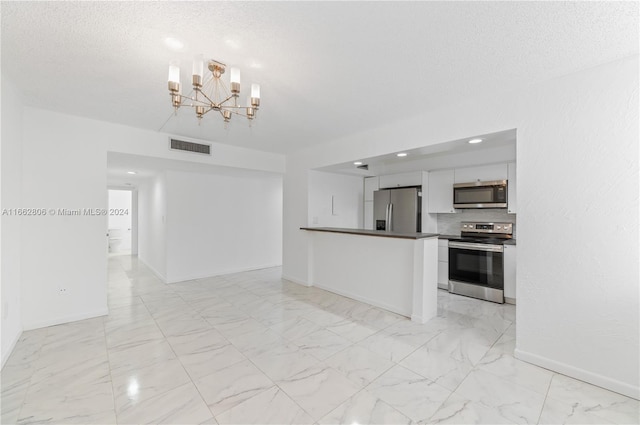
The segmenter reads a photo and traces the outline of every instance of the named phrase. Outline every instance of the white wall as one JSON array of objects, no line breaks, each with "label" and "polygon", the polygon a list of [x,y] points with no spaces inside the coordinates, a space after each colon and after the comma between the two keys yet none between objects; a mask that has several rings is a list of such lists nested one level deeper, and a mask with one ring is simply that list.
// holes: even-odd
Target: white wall
[{"label": "white wall", "polygon": [[[22,231],[22,302],[24,329],[30,329],[107,314],[106,279],[107,215],[48,216],[23,218]],[[24,108],[24,127],[22,179],[23,187],[23,206],[31,208],[62,209],[107,209],[106,176],[106,145],[108,134],[89,120],[55,114],[32,108]]]},{"label": "white wall", "polygon": [[[1,278],[0,306],[1,318],[1,360],[3,366],[6,361],[22,331],[20,291],[21,285],[21,239],[22,217],[14,215],[1,215],[0,250]],[[0,211],[4,209],[20,208],[22,204],[21,174],[22,170],[22,109],[21,96],[16,87],[3,76],[1,90],[2,94],[1,117],[1,180]]]},{"label": "white wall", "polygon": [[281,265],[282,245],[282,176],[262,173],[243,176],[176,172],[167,172],[167,282],[174,282],[240,271]]},{"label": "white wall", "polygon": [[166,282],[166,220],[167,200],[166,177],[163,172],[138,187],[138,257],[161,279]]},{"label": "white wall", "polygon": [[[297,229],[308,224],[307,170],[390,153],[513,128],[517,129],[518,200],[518,298],[517,343],[518,355],[532,362],[638,398],[639,319],[638,246],[638,55],[551,81],[542,82],[515,93],[496,93],[481,100],[449,105],[287,156],[288,169],[285,178],[283,275],[292,280],[304,283],[307,275],[307,243],[304,232]],[[592,229],[604,221],[611,225],[599,232]]]},{"label": "white wall", "polygon": [[[187,153],[168,151],[169,135],[25,106],[22,111],[25,122],[23,138],[22,180],[23,184],[22,203],[24,207],[63,208],[107,208],[106,177],[107,151],[152,156],[217,165],[282,173],[284,169],[284,156],[212,143],[212,156],[203,157]],[[23,219],[22,238],[22,313],[24,328],[29,329],[107,314],[106,278],[107,238],[107,217],[48,216],[43,218]],[[160,203],[161,183],[158,183],[158,195],[154,200]],[[13,155],[2,160],[13,161],[19,158]],[[65,295],[59,295],[60,289],[65,289]]]},{"label": "white wall", "polygon": [[285,159],[284,155],[248,149],[225,144],[199,140],[180,136],[175,137],[181,140],[193,141],[197,143],[211,144],[211,155],[201,155],[188,152],[173,151],[169,149],[169,141],[170,135],[167,134],[97,121],[92,121],[109,133],[107,151],[175,160],[179,160],[203,164],[279,173],[283,173],[285,169]]},{"label": "white wall", "polygon": [[639,314],[638,233],[638,148],[640,139],[638,129],[638,61],[636,57],[551,81],[524,95],[522,113],[526,118],[518,129],[518,136],[523,142],[518,144],[518,270],[517,353],[523,359],[638,397],[640,320]]},{"label": "white wall", "polygon": [[307,256],[308,252],[306,234],[300,228],[314,225],[308,219],[308,185],[309,167],[304,164],[295,163],[300,157],[287,157],[287,171],[283,179],[283,266],[282,277],[286,279],[300,284],[307,285]]},{"label": "white wall", "polygon": [[313,226],[324,227],[363,228],[363,195],[364,186],[363,178],[359,176],[351,176],[310,170],[308,184],[308,223]]},{"label": "white wall", "polygon": [[[108,229],[131,229],[132,223],[132,191],[128,190],[108,190],[108,205],[110,212],[108,216]],[[111,214],[111,210],[126,211],[126,214]]]}]

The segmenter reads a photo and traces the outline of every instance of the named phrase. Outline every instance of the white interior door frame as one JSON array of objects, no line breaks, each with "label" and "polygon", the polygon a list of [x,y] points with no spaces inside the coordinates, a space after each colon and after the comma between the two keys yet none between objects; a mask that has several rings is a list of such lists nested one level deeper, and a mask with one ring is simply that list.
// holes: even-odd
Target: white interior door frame
[{"label": "white interior door frame", "polygon": [[[137,188],[133,187],[125,186],[107,186],[107,198],[108,196],[108,190],[114,190],[127,191],[131,192],[131,255],[138,255],[138,192]],[[106,233],[108,234],[108,220],[107,225]]]}]

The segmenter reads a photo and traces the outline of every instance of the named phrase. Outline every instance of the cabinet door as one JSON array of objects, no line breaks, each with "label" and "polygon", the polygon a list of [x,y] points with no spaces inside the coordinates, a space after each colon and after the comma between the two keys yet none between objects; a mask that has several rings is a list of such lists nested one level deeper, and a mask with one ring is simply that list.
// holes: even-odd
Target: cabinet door
[{"label": "cabinet door", "polygon": [[504,297],[515,301],[516,297],[516,245],[504,245],[504,292]]},{"label": "cabinet door", "polygon": [[376,176],[374,177],[366,177],[364,180],[364,201],[373,201],[373,193],[379,189],[378,177]]},{"label": "cabinet door", "polygon": [[438,265],[438,287],[441,289],[448,289],[448,272],[449,274],[448,266],[448,262],[440,262],[439,260]]},{"label": "cabinet door", "polygon": [[429,173],[429,185],[428,196],[429,204],[428,213],[454,213],[453,200],[454,170],[444,170],[442,171],[434,171]]},{"label": "cabinet door", "polygon": [[455,171],[455,183],[465,183],[479,181],[477,180],[483,181],[506,180],[508,176],[507,164],[503,163],[502,164],[498,164],[474,167],[458,168]]},{"label": "cabinet door", "polygon": [[438,249],[438,261],[443,262],[448,262],[448,240],[444,240],[445,243],[442,245],[439,244]]},{"label": "cabinet door", "polygon": [[422,172],[418,171],[418,172],[405,173],[379,176],[379,188],[392,188],[401,187],[418,186],[422,184]]},{"label": "cabinet door", "polygon": [[514,162],[508,164],[508,186],[507,190],[508,192],[507,196],[508,204],[508,213],[515,214],[517,211],[517,204],[516,181],[516,163]]},{"label": "cabinet door", "polygon": [[448,240],[443,239],[439,239],[438,242],[438,288],[448,290],[448,282],[449,278],[448,273],[449,273],[448,266]]},{"label": "cabinet door", "polygon": [[374,214],[373,209],[374,205],[373,201],[365,201],[364,206],[364,228],[366,229],[373,230],[374,228],[373,224],[374,222]]}]

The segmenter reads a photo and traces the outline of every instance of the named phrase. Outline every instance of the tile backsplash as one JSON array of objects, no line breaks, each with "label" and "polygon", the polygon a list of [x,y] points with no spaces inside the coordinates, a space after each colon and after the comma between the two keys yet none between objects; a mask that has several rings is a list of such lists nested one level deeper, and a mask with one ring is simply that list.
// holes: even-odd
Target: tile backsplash
[{"label": "tile backsplash", "polygon": [[502,222],[513,223],[513,237],[516,238],[516,214],[507,214],[506,210],[500,209],[465,209],[458,213],[444,214],[437,214],[437,232],[441,234],[456,235],[460,235],[460,223],[464,221],[493,222]]}]

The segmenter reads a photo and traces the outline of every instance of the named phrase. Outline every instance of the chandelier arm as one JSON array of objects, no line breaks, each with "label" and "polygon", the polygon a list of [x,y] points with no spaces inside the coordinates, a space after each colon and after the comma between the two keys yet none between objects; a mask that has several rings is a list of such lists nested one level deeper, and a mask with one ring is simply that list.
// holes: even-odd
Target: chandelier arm
[{"label": "chandelier arm", "polygon": [[[235,98],[234,97],[232,94],[231,96],[229,96],[225,99],[220,102],[220,105],[225,105],[223,104],[230,100]],[[238,106],[233,106],[236,107]]]},{"label": "chandelier arm", "polygon": [[247,117],[246,113],[239,112],[234,110],[228,109],[226,109],[233,114],[239,115],[240,116]]},{"label": "chandelier arm", "polygon": [[[201,91],[202,94],[209,103],[210,105],[207,106],[218,106],[215,101],[214,101],[208,96],[203,92]],[[200,101],[201,102],[205,104],[207,103]]]},{"label": "chandelier arm", "polygon": [[201,105],[196,105],[192,103],[194,102],[201,103],[205,105],[207,105],[207,103],[203,102],[203,101],[193,97],[185,95],[180,94],[178,95],[181,99],[182,100],[188,100],[192,102],[191,104],[182,104],[182,106],[193,106],[191,107],[199,106],[203,106]]},{"label": "chandelier arm", "polygon": [[211,108],[209,108],[202,114],[203,116],[210,112],[211,111],[215,109],[213,108],[209,107]]},{"label": "chandelier arm", "polygon": [[187,94],[189,95],[185,95],[181,93],[178,93],[178,96],[183,99],[188,99],[193,101],[198,99],[191,96],[198,90],[194,89],[190,89],[192,90]]},{"label": "chandelier arm", "polygon": [[219,87],[222,87],[224,93],[222,94],[228,98],[229,98],[233,97],[223,80],[219,80],[219,84],[217,85],[218,91],[219,93]]}]

